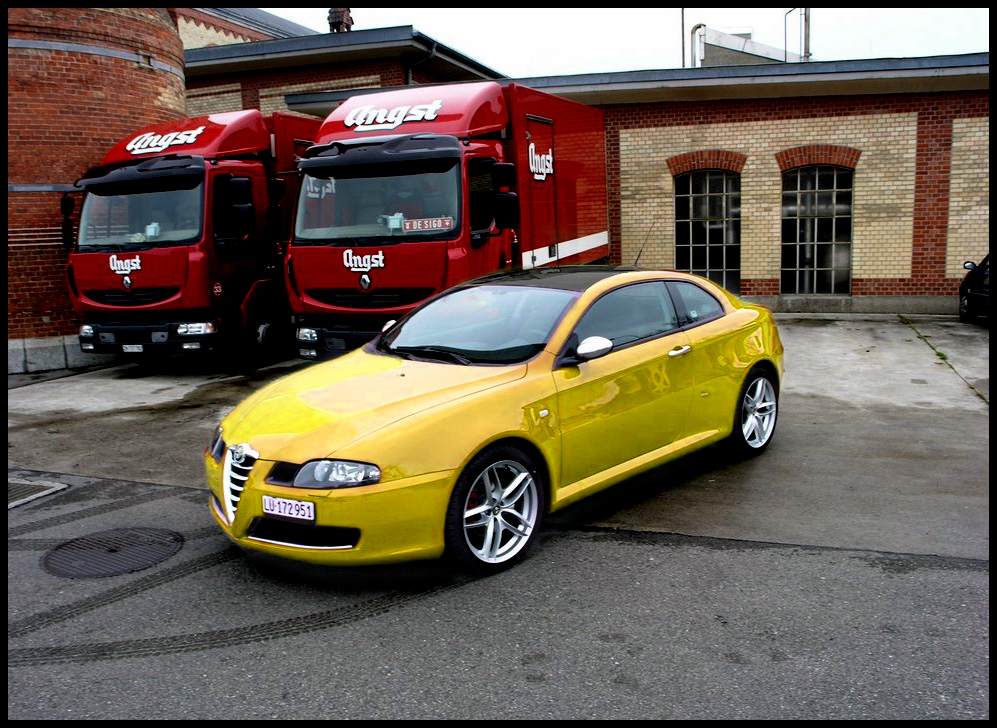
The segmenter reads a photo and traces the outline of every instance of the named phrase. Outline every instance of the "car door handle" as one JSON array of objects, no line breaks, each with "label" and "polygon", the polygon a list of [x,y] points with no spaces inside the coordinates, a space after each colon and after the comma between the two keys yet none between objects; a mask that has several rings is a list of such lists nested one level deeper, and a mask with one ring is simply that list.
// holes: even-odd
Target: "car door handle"
[{"label": "car door handle", "polygon": [[691,346],[685,345],[674,349],[668,352],[668,356],[673,358],[684,355],[691,350]]}]

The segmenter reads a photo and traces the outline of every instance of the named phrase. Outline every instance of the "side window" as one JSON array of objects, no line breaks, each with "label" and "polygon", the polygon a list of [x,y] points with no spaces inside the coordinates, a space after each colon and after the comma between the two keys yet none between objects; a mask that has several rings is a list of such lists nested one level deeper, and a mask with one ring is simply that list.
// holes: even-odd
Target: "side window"
[{"label": "side window", "polygon": [[740,215],[741,193],[741,179],[739,174],[718,170],[702,170],[675,176],[675,261],[676,269],[702,276],[735,293],[740,292],[741,222]]},{"label": "side window", "polygon": [[470,223],[472,231],[489,230],[495,217],[494,204],[495,198],[491,171],[496,160],[488,158],[489,159],[470,159],[468,165],[468,179]]},{"label": "side window", "polygon": [[596,301],[582,318],[576,329],[579,342],[590,336],[602,336],[611,340],[616,347],[651,338],[678,328],[678,318],[675,308],[665,290],[663,282],[656,281],[631,285],[608,293]]},{"label": "side window", "polygon": [[851,286],[851,254],[854,174],[852,170],[833,166],[809,166],[783,172],[782,213],[781,278],[780,290],[781,294],[849,294]]},{"label": "side window", "polygon": [[237,239],[256,233],[256,217],[253,194],[253,184],[251,178],[220,175],[215,178],[213,223],[215,239]]},{"label": "side window", "polygon": [[695,284],[682,281],[673,281],[668,283],[669,289],[679,302],[684,311],[684,324],[695,324],[718,318],[724,314],[723,306],[709,293]]}]

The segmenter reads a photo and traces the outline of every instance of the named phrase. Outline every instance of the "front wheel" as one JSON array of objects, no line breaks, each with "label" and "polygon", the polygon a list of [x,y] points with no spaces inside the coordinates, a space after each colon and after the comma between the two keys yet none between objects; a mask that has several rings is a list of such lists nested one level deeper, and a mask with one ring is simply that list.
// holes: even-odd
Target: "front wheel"
[{"label": "front wheel", "polygon": [[777,385],[772,375],[763,369],[755,369],[750,372],[743,385],[739,396],[737,412],[731,439],[734,450],[743,457],[752,457],[764,451],[771,442],[776,427],[778,411],[778,400]]},{"label": "front wheel", "polygon": [[458,479],[448,507],[446,522],[447,551],[460,568],[486,574],[500,571],[520,561],[535,541],[546,509],[546,488],[542,474],[531,457],[517,448],[502,446],[487,450],[474,458]]}]

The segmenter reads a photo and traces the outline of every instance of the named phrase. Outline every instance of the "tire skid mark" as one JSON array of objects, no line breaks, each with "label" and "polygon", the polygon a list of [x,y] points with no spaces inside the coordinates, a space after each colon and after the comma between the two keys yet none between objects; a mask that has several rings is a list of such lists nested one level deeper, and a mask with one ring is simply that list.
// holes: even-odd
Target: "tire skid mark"
[{"label": "tire skid mark", "polygon": [[177,492],[171,488],[168,492],[155,492],[124,498],[102,505],[75,511],[69,513],[14,527],[8,528],[8,538],[14,537],[56,526],[131,507],[163,499],[177,497]]},{"label": "tire skid mark", "polygon": [[[67,539],[18,539],[8,539],[8,552],[46,551],[66,543]],[[210,526],[183,533],[184,541],[188,542],[208,538],[223,538],[223,532],[216,526]]]},{"label": "tire skid mark", "polygon": [[76,602],[64,605],[8,624],[8,639],[23,636],[60,622],[67,620],[179,579],[237,558],[238,554],[234,549],[212,554],[185,562],[139,579],[131,583]]},{"label": "tire skid mark", "polygon": [[37,647],[8,650],[8,666],[43,665],[72,662],[77,663],[177,654],[229,647],[295,636],[347,625],[385,614],[395,609],[418,603],[459,588],[475,580],[469,576],[457,581],[411,593],[390,592],[357,604],[277,621],[234,628],[158,638],[47,647]]}]

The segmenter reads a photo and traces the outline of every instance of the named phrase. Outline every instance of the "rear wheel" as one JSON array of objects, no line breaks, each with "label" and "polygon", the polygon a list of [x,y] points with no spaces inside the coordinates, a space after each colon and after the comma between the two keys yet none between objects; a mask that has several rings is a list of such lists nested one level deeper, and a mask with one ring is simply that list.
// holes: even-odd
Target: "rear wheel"
[{"label": "rear wheel", "polygon": [[521,560],[536,540],[546,508],[546,486],[541,472],[531,457],[515,447],[501,446],[486,451],[475,457],[458,479],[448,507],[446,523],[447,551],[460,568],[479,573],[493,573],[505,569]]},{"label": "rear wheel", "polygon": [[778,412],[778,392],[774,377],[767,370],[756,368],[751,371],[743,384],[738,400],[737,412],[731,437],[732,448],[743,457],[752,457],[764,451],[771,442],[776,427]]},{"label": "rear wheel", "polygon": [[964,294],[960,296],[959,305],[959,311],[958,311],[960,320],[965,323],[974,323],[976,320],[975,312],[971,309],[968,296]]}]

